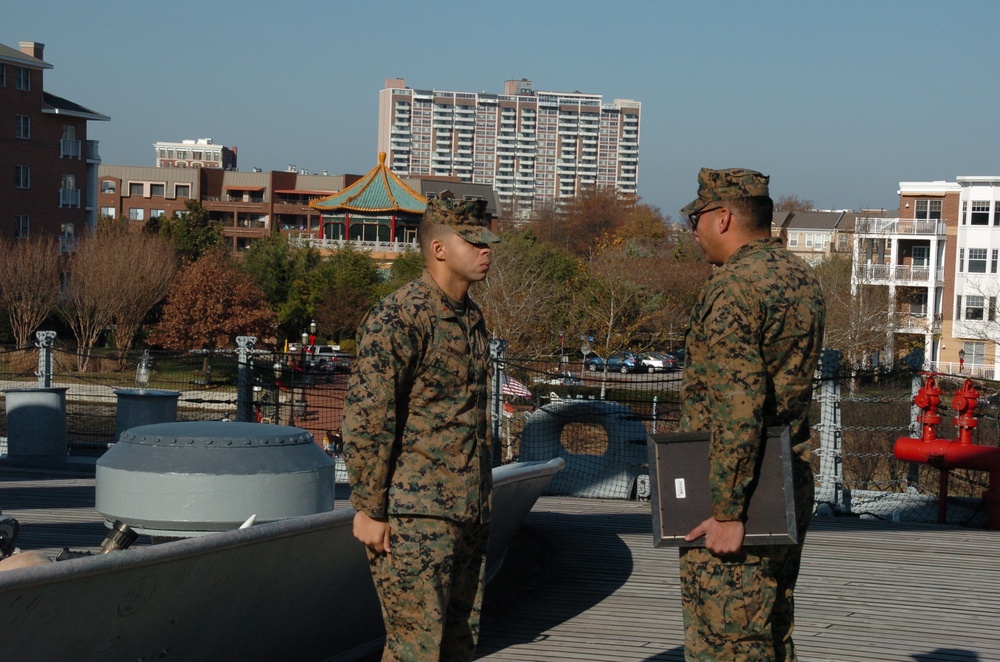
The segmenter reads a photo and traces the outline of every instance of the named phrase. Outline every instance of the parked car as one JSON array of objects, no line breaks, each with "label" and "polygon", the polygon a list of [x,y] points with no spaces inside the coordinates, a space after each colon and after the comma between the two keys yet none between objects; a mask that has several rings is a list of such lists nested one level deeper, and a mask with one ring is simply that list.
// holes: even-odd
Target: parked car
[{"label": "parked car", "polygon": [[642,354],[638,355],[641,366],[645,368],[647,372],[664,372],[676,369],[677,365],[676,359],[672,355],[655,352],[647,352]]},{"label": "parked car", "polygon": [[585,365],[586,369],[592,372],[599,371],[617,371],[623,373],[627,373],[635,371],[638,364],[634,355],[628,354],[629,355],[612,356],[605,361],[602,357],[595,355],[585,360]]},{"label": "parked car", "polygon": [[350,370],[352,357],[351,355],[341,352],[337,346],[325,345],[317,345],[312,347],[309,353],[309,361],[311,366],[320,370],[327,369],[330,365],[333,371],[346,372]]},{"label": "parked car", "polygon": [[560,373],[555,373],[551,372],[544,376],[535,378],[534,383],[554,385],[571,386],[583,386],[583,381],[569,372],[565,371]]}]

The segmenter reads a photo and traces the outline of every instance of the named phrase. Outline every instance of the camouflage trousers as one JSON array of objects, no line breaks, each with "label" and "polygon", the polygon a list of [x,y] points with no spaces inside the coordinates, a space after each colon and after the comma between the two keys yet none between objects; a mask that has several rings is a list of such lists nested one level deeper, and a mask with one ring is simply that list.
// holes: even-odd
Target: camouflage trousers
[{"label": "camouflage trousers", "polygon": [[382,662],[459,662],[473,659],[479,631],[489,527],[479,523],[461,523],[434,517],[389,517],[391,554],[368,553],[373,577],[381,605],[386,631],[386,641]]},{"label": "camouflage trousers", "polygon": [[719,557],[700,547],[680,549],[681,594],[685,634],[685,659],[689,662],[795,662],[796,658],[792,636],[794,625],[794,589],[798,577],[805,533],[811,519],[814,492],[813,475],[806,462],[795,458],[795,494],[799,535],[799,545],[745,546],[738,554]]}]

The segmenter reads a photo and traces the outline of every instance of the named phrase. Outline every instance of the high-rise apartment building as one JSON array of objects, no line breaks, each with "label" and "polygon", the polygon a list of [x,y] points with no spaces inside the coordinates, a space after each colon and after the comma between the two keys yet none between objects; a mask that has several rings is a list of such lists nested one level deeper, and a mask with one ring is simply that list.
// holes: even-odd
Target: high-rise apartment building
[{"label": "high-rise apartment building", "polygon": [[600,94],[536,91],[528,79],[505,81],[503,94],[410,89],[403,79],[387,79],[379,98],[378,150],[386,153],[391,170],[402,177],[453,176],[464,182],[493,185],[500,205],[522,216],[541,203],[556,204],[575,197],[586,187],[613,189],[626,194],[636,194],[641,103],[621,98],[605,104]]}]

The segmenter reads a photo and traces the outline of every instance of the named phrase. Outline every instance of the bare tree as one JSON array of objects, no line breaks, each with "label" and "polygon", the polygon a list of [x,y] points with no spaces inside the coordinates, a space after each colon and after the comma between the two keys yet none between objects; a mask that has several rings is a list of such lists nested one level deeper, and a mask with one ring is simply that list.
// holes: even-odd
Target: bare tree
[{"label": "bare tree", "polygon": [[571,298],[571,282],[579,271],[579,263],[574,259],[533,238],[528,234],[514,231],[503,235],[503,241],[493,250],[491,270],[486,281],[475,286],[472,295],[483,308],[489,327],[495,336],[505,339],[508,343],[508,353],[512,356],[535,358],[551,350],[552,344],[566,328]]},{"label": "bare tree", "polygon": [[114,277],[114,289],[107,293],[111,305],[112,336],[121,361],[132,346],[146,316],[153,307],[165,298],[177,272],[178,260],[171,243],[163,237],[142,233],[131,232],[114,235],[100,239],[113,245],[113,249],[105,253],[108,260],[105,267]]},{"label": "bare tree", "polygon": [[61,262],[58,241],[52,237],[33,237],[20,240],[0,240],[0,306],[7,314],[16,343],[20,346],[27,345],[31,335],[55,309],[59,293]]},{"label": "bare tree", "polygon": [[58,311],[70,327],[77,343],[77,370],[84,373],[88,368],[92,350],[107,327],[111,324],[115,308],[114,294],[121,285],[119,281],[120,274],[107,268],[116,258],[117,248],[107,235],[98,233],[83,237],[76,251],[68,259],[66,279],[59,298]]},{"label": "bare tree", "polygon": [[815,271],[820,280],[826,302],[827,313],[824,346],[842,351],[850,365],[858,367],[864,364],[865,358],[875,351],[884,349],[894,326],[895,317],[888,287],[871,283],[868,279],[862,278],[855,285],[853,296],[851,287],[852,259],[845,255],[834,255],[817,265]]},{"label": "bare tree", "polygon": [[633,250],[621,239],[602,241],[590,260],[575,292],[575,314],[584,327],[592,330],[600,353],[605,355],[630,347],[642,331],[654,319],[661,308],[663,292],[658,289],[657,270],[660,262],[654,255]]},{"label": "bare tree", "polygon": [[774,204],[774,211],[798,212],[813,211],[815,207],[812,201],[801,199],[794,195],[784,195],[777,198]]}]

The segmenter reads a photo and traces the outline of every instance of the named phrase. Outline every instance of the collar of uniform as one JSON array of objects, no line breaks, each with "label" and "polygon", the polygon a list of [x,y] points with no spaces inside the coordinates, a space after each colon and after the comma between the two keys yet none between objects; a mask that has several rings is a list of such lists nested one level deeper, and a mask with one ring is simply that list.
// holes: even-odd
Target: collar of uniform
[{"label": "collar of uniform", "polygon": [[771,249],[783,247],[783,242],[780,238],[774,237],[761,237],[750,241],[738,248],[730,257],[727,263],[733,262],[752,252],[763,249]]},{"label": "collar of uniform", "polygon": [[[457,314],[453,309],[446,294],[441,289],[425,269],[420,278],[424,287],[434,294],[433,298],[437,307],[436,313],[440,319],[457,319]],[[467,293],[466,298],[466,310],[470,328],[474,328],[481,318],[481,314],[478,307]]]}]

